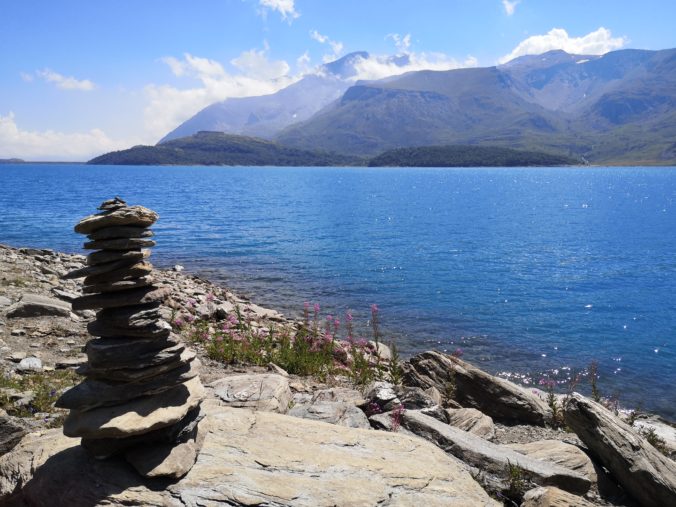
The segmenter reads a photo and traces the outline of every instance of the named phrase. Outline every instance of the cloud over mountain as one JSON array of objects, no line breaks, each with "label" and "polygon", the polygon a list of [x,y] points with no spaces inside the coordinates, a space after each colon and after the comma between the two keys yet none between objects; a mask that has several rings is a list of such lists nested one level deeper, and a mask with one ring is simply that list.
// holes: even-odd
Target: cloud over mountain
[{"label": "cloud over mountain", "polygon": [[596,30],[580,37],[571,37],[565,29],[559,28],[553,28],[547,34],[531,36],[521,42],[508,54],[499,59],[498,63],[502,64],[520,56],[541,54],[551,50],[559,49],[572,54],[580,54],[599,55],[622,48],[628,40],[624,37],[613,37],[611,31],[601,26]]}]

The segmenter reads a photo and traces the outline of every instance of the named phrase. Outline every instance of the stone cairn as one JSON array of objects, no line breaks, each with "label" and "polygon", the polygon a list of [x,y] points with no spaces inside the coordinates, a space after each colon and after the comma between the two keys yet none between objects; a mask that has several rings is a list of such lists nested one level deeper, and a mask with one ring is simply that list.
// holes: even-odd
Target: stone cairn
[{"label": "stone cairn", "polygon": [[77,371],[86,379],[62,395],[55,405],[71,410],[64,423],[64,435],[81,438],[82,445],[97,458],[102,459],[121,453],[144,477],[166,477],[178,479],[188,472],[196,460],[204,435],[199,430],[199,423],[203,416],[199,408],[205,393],[197,373],[198,363],[193,352],[184,346],[161,315],[161,302],[170,295],[170,288],[156,285],[153,280],[148,248],[154,246],[153,233],[148,229],[158,218],[157,213],[141,206],[129,206],[117,197],[104,203],[98,208],[102,212],[82,219],[75,227],[75,232],[87,235],[89,241],[84,244],[84,249],[97,250],[87,256],[87,266],[67,274],[65,278],[84,278],[83,295],[72,302],[73,310],[98,309],[95,320],[88,324],[88,332],[94,336],[85,346],[88,362]]}]

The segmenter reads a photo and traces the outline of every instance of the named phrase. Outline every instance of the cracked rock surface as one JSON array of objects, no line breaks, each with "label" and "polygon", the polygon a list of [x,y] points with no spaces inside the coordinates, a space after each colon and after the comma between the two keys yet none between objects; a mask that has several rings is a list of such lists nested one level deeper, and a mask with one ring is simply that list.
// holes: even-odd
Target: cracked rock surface
[{"label": "cracked rock surface", "polygon": [[24,484],[23,489],[8,501],[7,505],[41,507],[69,506],[74,507],[143,505],[147,506],[250,505],[314,507],[341,505],[388,506],[420,504],[444,507],[498,506],[457,462],[430,443],[403,435],[350,428],[273,413],[221,406],[212,400],[201,404],[207,416],[202,424],[206,433],[202,449],[193,468],[179,481],[172,484],[144,481],[129,467],[121,466],[117,459],[95,460],[79,444],[79,440],[66,437],[57,429],[26,439],[11,452],[0,458],[0,498],[19,481]]}]

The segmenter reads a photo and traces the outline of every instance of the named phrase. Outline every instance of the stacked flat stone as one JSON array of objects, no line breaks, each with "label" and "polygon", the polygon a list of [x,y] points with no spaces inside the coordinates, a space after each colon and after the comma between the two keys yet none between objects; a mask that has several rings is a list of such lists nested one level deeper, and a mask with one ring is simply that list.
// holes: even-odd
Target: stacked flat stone
[{"label": "stacked flat stone", "polygon": [[157,213],[141,206],[129,206],[117,197],[100,205],[100,213],[83,218],[75,227],[76,232],[87,235],[89,241],[84,244],[84,249],[95,250],[87,256],[87,266],[67,274],[66,278],[84,278],[83,296],[72,301],[73,310],[97,309],[96,319],[88,325],[88,332],[94,336],[86,345],[88,361],[78,372],[86,377],[83,382],[64,393],[57,402],[57,406],[71,410],[64,423],[64,435],[81,438],[82,445],[99,459],[122,453],[142,476],[180,478],[188,472],[196,460],[204,433],[199,431],[200,405],[205,393],[197,373],[198,363],[193,352],[184,346],[161,315],[161,303],[170,293],[170,288],[156,285],[152,276],[152,266],[147,260],[150,254],[148,248],[154,246],[153,233],[148,229],[158,218]]}]

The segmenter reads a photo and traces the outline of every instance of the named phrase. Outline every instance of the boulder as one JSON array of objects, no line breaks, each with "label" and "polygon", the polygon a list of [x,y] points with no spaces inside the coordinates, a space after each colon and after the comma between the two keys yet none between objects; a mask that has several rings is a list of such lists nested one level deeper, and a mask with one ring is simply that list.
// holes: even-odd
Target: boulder
[{"label": "boulder", "polygon": [[450,457],[429,443],[402,435],[334,426],[272,413],[203,404],[207,411],[207,431],[202,449],[192,469],[179,481],[172,483],[144,480],[123,459],[95,460],[76,441],[65,437],[56,429],[25,439],[10,453],[0,458],[0,502],[15,491],[10,505],[26,507],[90,507],[101,505],[116,507],[134,505],[175,507],[205,505],[251,506],[255,505],[307,507],[398,505],[423,504],[427,507],[499,507],[499,503],[489,497],[467,472]]},{"label": "boulder", "polygon": [[27,293],[22,296],[21,300],[8,308],[7,313],[7,318],[31,317],[56,316],[69,317],[71,313],[71,305],[67,302],[54,298],[33,294]]},{"label": "boulder", "polygon": [[11,305],[11,300],[8,298],[4,296],[0,296],[0,308],[3,308]]},{"label": "boulder", "polygon": [[[406,435],[415,438],[420,438],[416,434],[408,430],[400,425],[400,417],[393,412],[388,412],[386,413],[381,413],[372,415],[369,417],[369,421],[372,428],[389,432]],[[451,455],[449,456],[458,463],[462,462]]]},{"label": "boulder", "polygon": [[495,437],[495,428],[492,419],[476,409],[470,408],[464,408],[460,409],[446,409],[446,422],[450,425],[471,433],[485,439],[489,440]]},{"label": "boulder", "polygon": [[409,362],[404,364],[405,373],[404,384],[424,388],[436,387],[441,393],[446,392],[449,385],[455,384],[455,400],[464,407],[475,408],[497,421],[512,424],[524,424],[545,425],[552,417],[551,409],[540,398],[510,382],[491,375],[455,357],[434,351],[428,351],[411,358]]},{"label": "boulder", "polygon": [[586,493],[592,484],[588,479],[573,471],[555,464],[535,459],[499,445],[494,444],[472,434],[439,421],[418,411],[405,411],[401,416],[401,426],[415,434],[432,442],[442,449],[468,464],[488,473],[502,477],[507,478],[510,464],[519,466],[532,481],[539,485],[552,485],[573,493],[582,494]]},{"label": "boulder", "polygon": [[589,450],[590,454],[612,473],[626,491],[643,506],[652,507],[676,505],[676,463],[665,457],[629,426],[601,405],[592,401],[577,393],[573,393],[564,406],[565,422],[572,428]]},{"label": "boulder", "polygon": [[14,417],[3,414],[0,417],[0,456],[8,452],[16,446],[22,438],[28,431],[28,427],[21,418]]},{"label": "boulder", "polygon": [[313,403],[297,405],[293,407],[288,411],[288,415],[305,419],[310,419],[348,427],[369,429],[371,427],[368,419],[362,410],[352,404],[341,402],[318,401]]},{"label": "boulder", "polygon": [[370,383],[366,388],[364,396],[366,409],[369,413],[373,412],[372,406],[377,405],[378,410],[381,412],[388,412],[400,406],[401,402],[398,397],[394,385],[388,382],[380,381]]},{"label": "boulder", "polygon": [[176,480],[187,474],[194,464],[203,445],[207,430],[204,423],[200,424],[198,420],[192,430],[186,433],[185,437],[176,442],[137,446],[132,448],[125,453],[125,459],[142,475],[149,478],[164,477]]},{"label": "boulder", "polygon": [[526,492],[520,507],[593,507],[593,504],[578,496],[566,492],[554,487],[537,487]]},{"label": "boulder", "polygon": [[396,386],[394,390],[400,402],[406,409],[415,410],[434,407],[434,406],[439,404],[422,389],[417,387]]},{"label": "boulder", "polygon": [[242,407],[265,411],[284,413],[288,411],[292,396],[287,377],[275,374],[243,374],[228,376],[215,381],[209,385],[222,403],[234,407]]},{"label": "boulder", "polygon": [[597,481],[597,475],[593,464],[590,458],[580,449],[574,445],[557,440],[543,440],[524,444],[506,444],[505,446],[518,452],[540,460],[547,461],[554,463],[574,471],[587,478],[593,483]]},{"label": "boulder", "polygon": [[38,372],[42,371],[43,367],[42,361],[36,357],[26,357],[20,361],[16,369],[20,372]]}]

